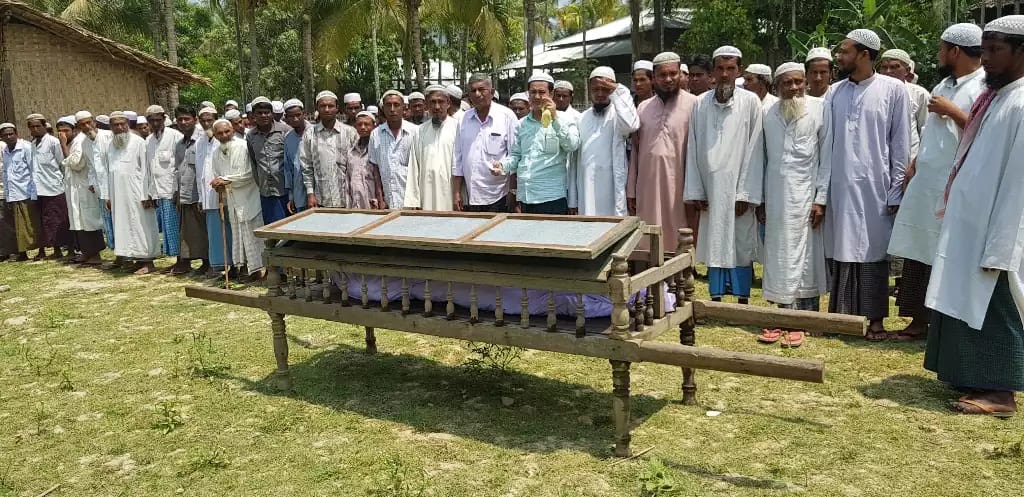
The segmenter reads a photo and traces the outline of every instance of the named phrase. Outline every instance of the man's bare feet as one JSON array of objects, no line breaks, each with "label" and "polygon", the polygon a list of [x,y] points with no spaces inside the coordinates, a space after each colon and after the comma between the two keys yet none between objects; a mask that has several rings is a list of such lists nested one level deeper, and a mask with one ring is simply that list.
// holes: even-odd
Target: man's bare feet
[{"label": "man's bare feet", "polygon": [[143,275],[150,274],[156,272],[156,269],[154,265],[151,261],[147,261],[142,263],[140,268],[136,269],[133,274],[138,275]]}]

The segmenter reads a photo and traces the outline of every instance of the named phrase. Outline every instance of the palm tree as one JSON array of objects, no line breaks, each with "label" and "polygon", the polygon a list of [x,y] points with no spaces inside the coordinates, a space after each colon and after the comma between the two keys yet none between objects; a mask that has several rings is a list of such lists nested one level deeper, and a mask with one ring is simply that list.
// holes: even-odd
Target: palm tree
[{"label": "palm tree", "polygon": [[642,7],[641,0],[628,0],[628,4],[631,20],[631,34],[632,56],[634,62],[641,59],[641,45],[640,18]]},{"label": "palm tree", "polygon": [[266,0],[235,0],[237,9],[241,11],[239,14],[245,19],[247,26],[247,42],[249,46],[249,80],[253,96],[261,94],[259,46],[257,40],[256,23],[257,8],[263,5]]},{"label": "palm tree", "polygon": [[[177,40],[176,27],[174,14],[175,4],[175,0],[165,0],[163,12],[165,22],[166,36],[167,61],[174,65],[178,65]],[[172,83],[169,87],[168,91],[167,100],[169,107],[174,108],[178,106],[179,101],[179,97],[177,84]]]},{"label": "palm tree", "polygon": [[525,28],[526,32],[525,39],[525,52],[526,72],[527,76],[533,73],[533,49],[536,42],[536,25],[537,17],[535,0],[523,0],[524,4],[524,8]]}]

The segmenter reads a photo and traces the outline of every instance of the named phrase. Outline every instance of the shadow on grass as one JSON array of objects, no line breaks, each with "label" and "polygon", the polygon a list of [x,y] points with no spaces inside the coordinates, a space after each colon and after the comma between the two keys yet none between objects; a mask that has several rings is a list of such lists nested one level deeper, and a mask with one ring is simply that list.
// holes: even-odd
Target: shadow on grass
[{"label": "shadow on grass", "polygon": [[720,473],[703,467],[675,462],[670,460],[663,460],[663,463],[668,467],[694,475],[703,478],[711,480],[724,482],[737,487],[756,489],[793,491],[801,491],[804,489],[798,485],[783,480],[764,478],[758,478],[738,474]]},{"label": "shadow on grass", "polygon": [[878,382],[860,386],[859,390],[867,398],[879,400],[889,400],[904,406],[914,408],[946,413],[950,412],[947,406],[950,400],[957,397],[957,393],[946,385],[936,380],[914,375],[902,374],[889,377]]},{"label": "shadow on grass", "polygon": [[[406,425],[419,434],[443,433],[469,438],[507,448],[543,453],[564,450],[583,451],[600,458],[609,457],[614,433],[610,392],[595,390],[589,386],[540,377],[520,371],[497,372],[447,365],[417,355],[380,353],[368,356],[362,348],[341,345],[335,349],[322,352],[302,362],[290,365],[293,392],[280,392],[272,375],[258,381],[223,375],[246,384],[249,389],[266,395],[285,396],[336,410]],[[631,398],[634,426],[660,410],[669,400],[634,394]],[[594,370],[593,374],[607,378],[610,390],[611,366]],[[511,406],[503,405],[503,396],[514,400]]]}]

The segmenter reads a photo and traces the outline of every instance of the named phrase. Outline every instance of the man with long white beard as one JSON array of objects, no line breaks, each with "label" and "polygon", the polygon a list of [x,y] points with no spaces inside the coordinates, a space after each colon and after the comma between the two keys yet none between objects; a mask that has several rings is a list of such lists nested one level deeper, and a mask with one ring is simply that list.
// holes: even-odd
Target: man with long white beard
[{"label": "man with long white beard", "polygon": [[761,100],[754,92],[734,87],[740,72],[742,53],[736,47],[724,46],[715,50],[712,56],[716,86],[698,98],[689,130],[685,184],[683,198],[701,210],[701,235],[697,241],[696,260],[708,266],[709,291],[712,300],[720,301],[725,294],[733,294],[742,305],[748,302],[753,276],[753,261],[757,259],[757,225],[753,209],[762,203],[763,145]]},{"label": "man with long white beard", "polygon": [[115,255],[135,262],[135,275],[149,274],[155,271],[153,260],[160,255],[159,232],[154,199],[156,187],[151,168],[151,162],[147,160],[147,146],[143,139],[130,131],[127,117],[123,112],[115,111],[109,116],[114,138],[103,157],[108,177],[106,208],[111,211],[115,233]]},{"label": "man with long white beard", "polygon": [[[826,142],[826,118],[822,99],[805,96],[805,68],[803,64],[788,61],[776,69],[774,82],[781,99],[765,110],[764,131],[766,157],[764,177],[764,218],[765,225],[763,290],[765,299],[783,308],[818,312],[820,295],[827,291],[827,268],[824,257],[822,225],[828,195],[829,175],[827,164],[821,164],[821,148]],[[783,347],[799,347],[804,339],[804,332],[797,330],[764,329],[757,340],[771,345],[781,339]]]},{"label": "man with long white beard", "polygon": [[203,134],[196,145],[196,178],[198,198],[205,216],[210,268],[206,274],[207,278],[216,278],[221,271],[228,271],[231,278],[236,277],[237,272],[232,266],[232,243],[230,222],[226,212],[222,212],[223,205],[217,191],[210,185],[215,177],[212,165],[213,158],[221,143],[213,135],[213,125],[217,118],[216,108],[207,107],[200,110],[198,114],[198,121],[203,130]]},{"label": "man with long white beard", "polygon": [[593,105],[582,114],[578,123],[581,139],[580,149],[570,164],[568,175],[568,202],[570,213],[591,216],[627,216],[626,193],[626,184],[628,168],[627,145],[630,135],[641,126],[628,89],[617,82],[614,70],[606,65],[594,69],[590,75],[590,88]]},{"label": "man with long white beard", "polygon": [[215,122],[213,126],[214,137],[220,142],[219,148],[213,155],[212,165],[214,176],[211,186],[226,197],[226,210],[230,213],[233,244],[232,254],[235,264],[248,269],[249,276],[256,275],[255,279],[262,279],[264,265],[262,259],[263,243],[254,235],[254,230],[263,226],[259,188],[255,180],[252,161],[245,140],[236,136],[230,122],[224,119]]},{"label": "man with long white beard", "polygon": [[71,134],[66,132],[59,135],[65,158],[61,163],[65,170],[66,199],[68,206],[70,229],[74,239],[74,244],[79,254],[71,260],[76,263],[99,266],[102,262],[99,253],[104,249],[102,208],[97,194],[95,168],[95,164],[99,159],[97,153],[96,140],[100,136],[89,111],[80,111],[73,116],[79,133],[71,139]]},{"label": "man with long white beard", "polygon": [[452,170],[457,123],[448,113],[450,102],[444,86],[431,84],[425,91],[427,106],[431,120],[419,126],[413,137],[410,149],[407,182],[404,194],[404,207],[408,208],[437,211],[450,211],[452,207]]}]

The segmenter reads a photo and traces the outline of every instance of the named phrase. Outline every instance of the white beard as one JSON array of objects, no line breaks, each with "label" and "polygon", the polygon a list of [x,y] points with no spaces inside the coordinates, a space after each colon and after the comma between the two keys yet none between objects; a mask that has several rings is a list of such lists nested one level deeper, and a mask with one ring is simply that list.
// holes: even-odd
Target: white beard
[{"label": "white beard", "polygon": [[93,141],[95,141],[95,140],[98,135],[98,131],[95,129],[91,129],[86,133],[88,138]]},{"label": "white beard", "polygon": [[715,87],[715,95],[717,100],[721,102],[727,102],[731,100],[734,94],[736,89],[735,84],[720,84]]},{"label": "white beard", "polygon": [[802,96],[789,99],[784,99],[780,101],[780,110],[785,122],[789,123],[803,116],[806,111],[806,99]]},{"label": "white beard", "polygon": [[124,132],[120,133],[115,133],[112,140],[112,145],[119,149],[124,149],[127,145],[129,141],[130,137],[129,132]]},{"label": "white beard", "polygon": [[212,129],[205,129],[205,133],[208,138],[213,138],[213,136],[214,134]]}]

